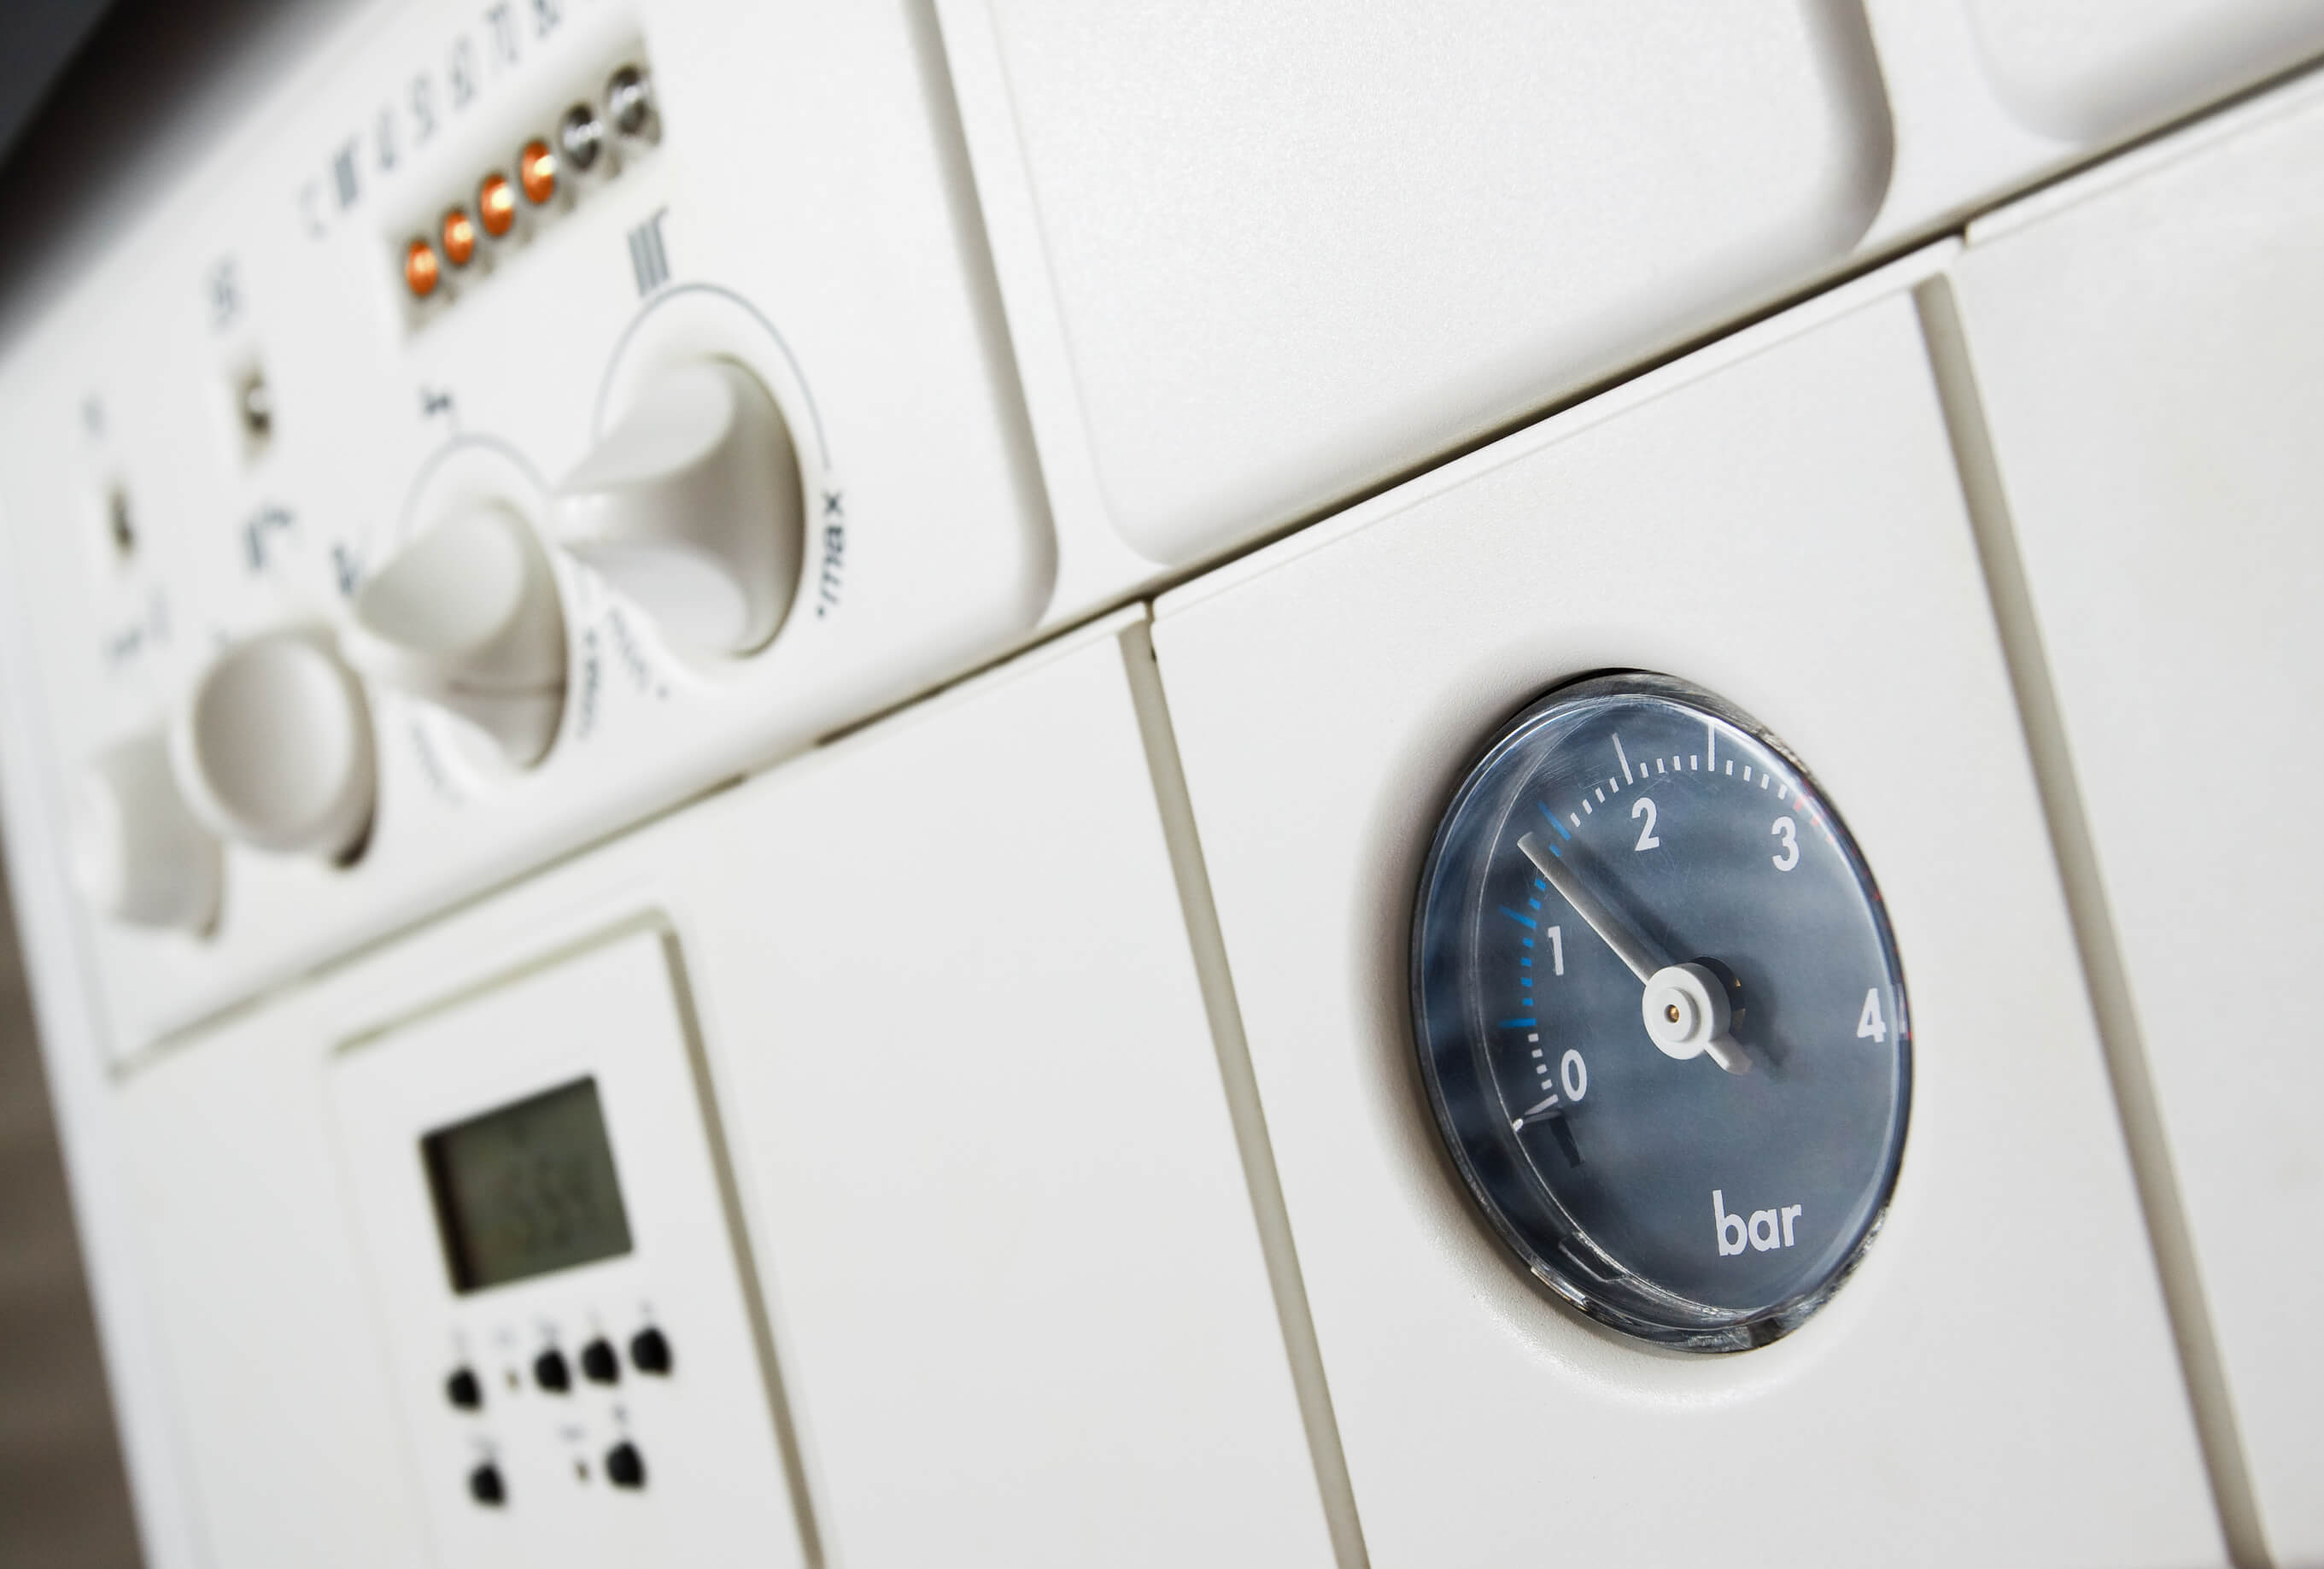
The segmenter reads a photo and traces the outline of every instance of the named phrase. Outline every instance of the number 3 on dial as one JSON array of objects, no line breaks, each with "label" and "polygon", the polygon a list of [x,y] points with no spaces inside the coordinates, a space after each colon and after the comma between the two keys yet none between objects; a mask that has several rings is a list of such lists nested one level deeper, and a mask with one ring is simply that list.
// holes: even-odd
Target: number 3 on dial
[{"label": "number 3 on dial", "polygon": [[1799,863],[1799,853],[1794,822],[1789,816],[1776,818],[1771,828],[1771,834],[1780,836],[1783,842],[1782,851],[1770,858],[1776,870],[1787,872]]}]

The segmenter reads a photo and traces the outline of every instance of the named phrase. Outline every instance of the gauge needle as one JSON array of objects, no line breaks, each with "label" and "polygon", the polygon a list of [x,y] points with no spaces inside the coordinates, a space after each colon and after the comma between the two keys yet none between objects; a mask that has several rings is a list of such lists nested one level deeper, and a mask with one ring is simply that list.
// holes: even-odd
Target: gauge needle
[{"label": "gauge needle", "polygon": [[1602,902],[1563,858],[1531,832],[1520,836],[1517,847],[1554,889],[1628,968],[1643,986],[1642,1014],[1649,1036],[1665,1054],[1682,1059],[1705,1054],[1729,1074],[1748,1073],[1750,1056],[1729,1034],[1731,1013],[1720,982],[1702,964],[1674,964],[1659,947]]}]

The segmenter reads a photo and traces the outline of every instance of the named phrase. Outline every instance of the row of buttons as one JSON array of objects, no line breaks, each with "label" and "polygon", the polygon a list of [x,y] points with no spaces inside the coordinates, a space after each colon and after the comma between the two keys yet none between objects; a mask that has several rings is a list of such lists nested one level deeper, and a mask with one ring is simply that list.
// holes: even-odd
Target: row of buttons
[{"label": "row of buttons", "polygon": [[[633,1443],[625,1440],[613,1445],[605,1454],[604,1467],[607,1479],[616,1487],[633,1490],[644,1487],[645,1469],[641,1454]],[[496,1507],[505,1503],[507,1496],[506,1484],[497,1465],[487,1461],[475,1466],[468,1475],[468,1491],[477,1504]]]},{"label": "row of buttons", "polygon": [[[648,1327],[632,1335],[629,1347],[631,1363],[641,1375],[668,1376],[673,1367],[673,1353],[667,1337],[659,1328]],[[583,1375],[593,1382],[609,1385],[620,1381],[620,1360],[612,1343],[601,1336],[589,1342],[578,1354]],[[535,1383],[547,1393],[568,1393],[572,1384],[570,1368],[563,1352],[553,1347],[541,1352],[532,1363]],[[462,1366],[447,1377],[446,1394],[450,1404],[464,1410],[480,1409],[484,1399],[483,1384],[472,1369]]]}]

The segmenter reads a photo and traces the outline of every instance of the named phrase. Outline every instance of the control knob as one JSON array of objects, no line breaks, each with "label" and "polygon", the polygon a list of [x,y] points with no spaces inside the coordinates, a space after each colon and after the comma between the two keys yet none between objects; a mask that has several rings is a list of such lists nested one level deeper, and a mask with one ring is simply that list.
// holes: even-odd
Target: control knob
[{"label": "control knob", "polygon": [[367,703],[358,678],[339,656],[327,631],[291,626],[260,634],[223,651],[200,677],[172,729],[171,743],[177,776],[196,814],[222,835],[266,850],[343,861],[360,849],[369,832],[376,790],[375,749]]},{"label": "control knob", "polygon": [[751,373],[726,360],[678,365],[647,377],[589,455],[561,485],[556,499],[555,538],[653,617],[672,643],[727,655],[746,653],[766,643],[779,628],[798,584],[803,550],[804,514],[798,460],[783,418],[769,392]]},{"label": "control knob", "polygon": [[105,916],[130,924],[198,932],[208,928],[217,914],[222,890],[223,858],[219,841],[189,811],[172,773],[165,734],[156,728],[108,748],[90,762],[77,789],[69,823],[74,875],[84,897]]},{"label": "control knob", "polygon": [[347,655],[368,675],[461,717],[488,734],[512,764],[527,767],[542,757],[554,738],[563,712],[567,674],[566,633],[554,575],[545,551],[524,520],[504,505],[486,502],[455,513],[410,543],[368,578],[355,598]]}]

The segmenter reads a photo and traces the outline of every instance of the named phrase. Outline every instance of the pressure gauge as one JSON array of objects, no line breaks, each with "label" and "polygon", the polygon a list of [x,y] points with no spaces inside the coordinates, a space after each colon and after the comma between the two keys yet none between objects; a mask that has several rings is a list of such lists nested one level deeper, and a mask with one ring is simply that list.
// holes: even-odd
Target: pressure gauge
[{"label": "pressure gauge", "polygon": [[1421,880],[1413,944],[1414,1030],[1423,1079],[1452,1159],[1493,1230],[1537,1278],[1594,1318],[1641,1338],[1693,1351],[1744,1350],[1785,1334],[1822,1305],[1860,1259],[1879,1224],[1899,1168],[1910,1103],[1911,1062],[1904,982],[1882,902],[1864,858],[1806,771],[1771,734],[1713,695],[1666,677],[1618,674],[1554,690],[1506,725],[1456,789]]}]

